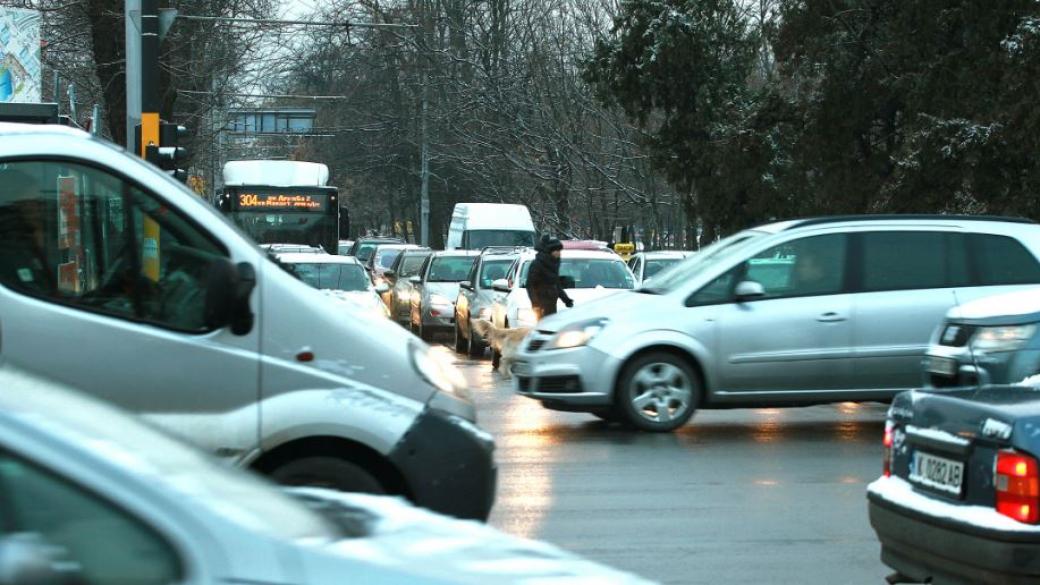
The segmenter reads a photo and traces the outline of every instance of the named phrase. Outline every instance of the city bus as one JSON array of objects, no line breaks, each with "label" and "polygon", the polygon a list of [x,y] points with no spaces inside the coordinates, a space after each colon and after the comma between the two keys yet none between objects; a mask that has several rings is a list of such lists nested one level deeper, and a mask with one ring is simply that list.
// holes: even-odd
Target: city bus
[{"label": "city bus", "polygon": [[219,195],[218,208],[259,244],[289,243],[321,247],[330,254],[337,254],[340,225],[340,209],[337,188],[328,185],[328,168],[324,164],[296,161],[255,160],[251,161],[229,161],[223,168],[224,187]]}]

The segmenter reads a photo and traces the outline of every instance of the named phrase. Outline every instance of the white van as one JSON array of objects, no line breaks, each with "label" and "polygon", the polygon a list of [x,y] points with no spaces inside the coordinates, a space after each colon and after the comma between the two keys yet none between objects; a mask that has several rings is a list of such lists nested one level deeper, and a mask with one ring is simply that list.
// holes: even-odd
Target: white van
[{"label": "white van", "polygon": [[479,250],[489,246],[535,246],[535,229],[527,206],[516,204],[477,203],[457,203],[454,208],[445,246],[446,250],[462,249]]},{"label": "white van", "polygon": [[404,494],[420,505],[461,517],[486,518],[493,500],[495,477],[491,437],[476,426],[474,407],[459,371],[435,358],[427,346],[386,319],[345,305],[294,278],[209,204],[153,166],[83,132],[63,127],[0,123],[0,360],[76,387],[133,411],[239,466],[255,469],[287,484],[320,485],[344,490]]}]

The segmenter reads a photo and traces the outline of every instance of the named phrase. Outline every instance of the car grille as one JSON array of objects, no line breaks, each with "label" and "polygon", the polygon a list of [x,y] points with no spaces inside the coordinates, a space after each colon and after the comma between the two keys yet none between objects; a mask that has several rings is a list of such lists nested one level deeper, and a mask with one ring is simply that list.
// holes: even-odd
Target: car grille
[{"label": "car grille", "polygon": [[537,391],[545,393],[577,393],[582,392],[581,382],[579,377],[575,375],[569,375],[565,376],[552,376],[539,378]]},{"label": "car grille", "polygon": [[939,343],[944,346],[957,347],[965,346],[975,331],[977,327],[966,325],[950,324],[945,327],[940,337]]}]

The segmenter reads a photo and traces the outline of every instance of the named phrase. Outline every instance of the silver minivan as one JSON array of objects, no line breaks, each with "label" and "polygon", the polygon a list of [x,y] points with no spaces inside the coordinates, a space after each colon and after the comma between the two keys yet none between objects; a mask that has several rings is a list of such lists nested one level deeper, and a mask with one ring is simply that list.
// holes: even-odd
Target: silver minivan
[{"label": "silver minivan", "polygon": [[387,320],[362,309],[345,310],[343,304],[295,279],[201,198],[153,166],[83,132],[60,127],[0,124],[0,336],[3,356],[9,363],[69,384],[138,413],[235,465],[255,469],[283,483],[327,486],[343,490],[405,494],[418,504],[462,517],[487,518],[493,499],[495,480],[492,438],[475,426],[475,409],[459,372],[433,355],[427,346]]},{"label": "silver minivan", "polygon": [[550,408],[585,411],[652,431],[670,431],[684,424],[697,408],[800,405],[829,402],[887,400],[899,391],[919,384],[920,364],[933,331],[951,306],[976,298],[1040,283],[1040,226],[1023,220],[951,216],[865,216],[779,222],[746,230],[719,241],[635,291],[584,304],[541,321],[518,354],[513,369],[515,390]]}]

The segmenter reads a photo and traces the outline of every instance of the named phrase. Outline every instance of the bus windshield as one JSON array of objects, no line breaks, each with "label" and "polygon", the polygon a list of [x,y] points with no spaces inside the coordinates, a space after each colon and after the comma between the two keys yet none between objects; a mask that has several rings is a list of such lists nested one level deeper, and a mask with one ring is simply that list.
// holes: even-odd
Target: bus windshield
[{"label": "bus windshield", "polygon": [[287,243],[320,246],[330,253],[338,252],[338,209],[335,198],[335,188],[317,188],[227,187],[220,208],[232,222],[259,244]]}]

